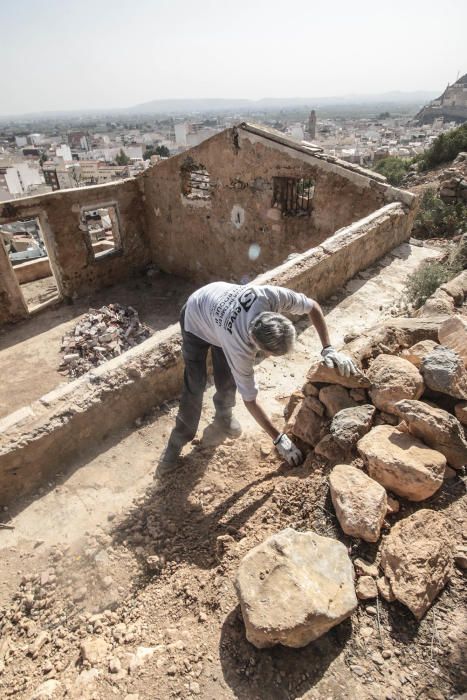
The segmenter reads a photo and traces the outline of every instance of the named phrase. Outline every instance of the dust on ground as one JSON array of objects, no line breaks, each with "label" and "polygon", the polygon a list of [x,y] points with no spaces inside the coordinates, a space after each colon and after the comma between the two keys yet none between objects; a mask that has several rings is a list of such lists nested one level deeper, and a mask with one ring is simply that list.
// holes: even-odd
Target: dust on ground
[{"label": "dust on ground", "polygon": [[[289,469],[280,463],[269,442],[239,406],[244,433],[238,440],[222,439],[211,428],[213,387],[207,391],[200,434],[184,451],[180,470],[163,484],[152,483],[151,472],[176,416],[177,402],[169,402],[138,421],[134,429],[109,436],[95,453],[84,453],[71,470],[44,486],[38,498],[11,515],[12,531],[0,531],[2,552],[0,668],[7,661],[0,679],[0,697],[30,698],[35,688],[48,679],[59,679],[58,697],[108,699],[137,693],[140,700],[198,697],[212,699],[277,700],[301,698],[430,698],[434,700],[455,697],[465,689],[465,580],[459,570],[420,624],[404,606],[379,600],[361,604],[352,618],[300,651],[280,647],[259,651],[246,641],[233,583],[240,558],[252,547],[283,527],[312,530],[344,541],[351,555],[373,559],[373,546],[343,535],[336,521],[327,488],[328,468],[312,457],[301,468]],[[352,280],[325,310],[336,345],[348,331],[358,332],[397,311],[406,273],[428,255],[426,250],[402,246],[377,266]],[[287,398],[300,384],[319,346],[313,331],[300,321],[298,346],[293,358],[269,358],[257,367],[262,400],[280,426]],[[459,538],[465,530],[465,482],[457,476],[429,501],[429,508],[440,508],[450,518]],[[92,669],[79,650],[88,637],[104,640],[104,658]],[[392,522],[411,513],[411,504],[405,503]],[[138,654],[149,654],[139,666]]]}]

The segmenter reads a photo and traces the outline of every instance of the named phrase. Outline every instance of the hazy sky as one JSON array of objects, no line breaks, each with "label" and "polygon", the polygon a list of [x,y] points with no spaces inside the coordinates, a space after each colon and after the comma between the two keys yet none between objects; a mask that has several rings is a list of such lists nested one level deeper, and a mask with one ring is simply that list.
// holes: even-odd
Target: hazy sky
[{"label": "hazy sky", "polygon": [[159,98],[222,97],[307,97],[379,92],[391,90],[441,90],[460,73],[467,73],[467,2],[463,0],[333,0],[281,0],[49,0],[0,0],[0,115],[42,110],[123,107]]}]

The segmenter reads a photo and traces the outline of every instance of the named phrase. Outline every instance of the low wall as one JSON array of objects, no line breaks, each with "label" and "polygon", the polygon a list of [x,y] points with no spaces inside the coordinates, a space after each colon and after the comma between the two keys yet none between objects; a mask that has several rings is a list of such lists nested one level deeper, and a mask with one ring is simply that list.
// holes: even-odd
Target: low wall
[{"label": "low wall", "polygon": [[49,259],[46,257],[23,263],[14,267],[14,271],[18,280],[19,284],[22,284],[52,276],[52,272]]},{"label": "low wall", "polygon": [[[84,456],[85,450],[93,447],[109,433],[133,422],[152,407],[178,395],[182,384],[183,369],[180,334],[175,324],[117,358],[113,359],[75,381],[56,390],[0,421],[0,505],[8,505],[18,498],[33,493],[40,483],[59,471],[63,471],[71,460]],[[338,232],[319,247],[307,252],[255,279],[254,283],[283,285],[322,300],[339,288],[357,272],[369,266],[409,236],[414,210],[407,211],[400,203],[392,203],[357,223]]]}]

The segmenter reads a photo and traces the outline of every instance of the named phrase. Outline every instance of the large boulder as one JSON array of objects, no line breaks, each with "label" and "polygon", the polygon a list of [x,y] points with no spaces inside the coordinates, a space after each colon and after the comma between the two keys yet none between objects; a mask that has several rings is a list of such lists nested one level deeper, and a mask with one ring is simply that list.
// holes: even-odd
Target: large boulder
[{"label": "large boulder", "polygon": [[369,542],[375,542],[379,539],[381,527],[387,512],[387,497],[385,489],[362,471],[350,465],[340,464],[334,467],[329,477],[331,498],[340,524],[343,531],[350,536],[357,537]]},{"label": "large boulder", "polygon": [[383,543],[381,554],[381,565],[388,580],[392,591],[396,598],[410,609],[417,619],[421,619],[435,598],[449,579],[452,571],[453,554],[452,549],[452,535],[448,519],[439,512],[423,509],[397,523]]},{"label": "large boulder", "polygon": [[311,367],[307,374],[308,381],[314,383],[318,382],[328,384],[337,384],[349,388],[368,388],[370,384],[369,380],[360,372],[357,374],[349,377],[341,376],[335,368],[329,368],[321,361],[317,360]]},{"label": "large boulder", "polygon": [[464,431],[459,421],[451,414],[444,410],[419,401],[403,400],[394,405],[396,412],[407,424],[410,433],[419,438],[429,446],[437,450],[445,456],[449,464],[455,469],[459,469],[467,463],[467,442],[464,436]]},{"label": "large boulder", "polygon": [[404,398],[417,399],[422,395],[424,388],[423,379],[416,367],[409,361],[394,355],[380,354],[372,363],[368,372],[368,376],[372,385],[370,392],[370,397],[377,408],[387,413],[394,413],[394,404]]},{"label": "large boulder", "polygon": [[392,426],[382,425],[374,428],[357,443],[358,450],[367,463],[369,475],[379,483],[400,496],[413,501],[420,501],[430,497],[439,489],[442,483],[446,465],[446,458],[441,453],[430,448],[413,436],[405,432],[401,432]]},{"label": "large boulder", "polygon": [[464,366],[467,366],[467,324],[458,317],[454,316],[445,321],[440,327],[438,334],[439,340],[442,345],[455,351],[462,359],[464,363]]},{"label": "large boulder", "polygon": [[338,445],[344,449],[351,449],[357,444],[358,440],[370,430],[376,409],[370,404],[365,404],[343,409],[334,415],[330,428],[331,434]]},{"label": "large boulder", "polygon": [[[420,367],[421,373],[427,386],[434,391],[449,395],[462,400],[467,400],[467,372],[462,359],[454,350],[441,346],[436,346],[423,360]],[[418,398],[416,397],[404,397],[407,398]]]},{"label": "large boulder", "polygon": [[321,429],[324,423],[323,418],[316,413],[314,409],[313,397],[305,397],[301,403],[296,406],[287,424],[286,429],[292,433],[295,437],[312,446],[316,445],[319,441],[321,436]]},{"label": "large boulder", "polygon": [[332,418],[337,413],[343,409],[357,405],[355,401],[350,396],[349,392],[345,387],[338,385],[330,385],[322,388],[319,393],[319,400],[326,408],[327,415]]},{"label": "large boulder", "polygon": [[240,564],[235,584],[240,603],[246,630],[247,639],[259,649],[281,644],[297,648],[305,646],[351,615],[357,606],[353,567],[345,546],[336,540],[320,536],[312,532],[297,532],[289,527],[269,538],[246,554]]}]

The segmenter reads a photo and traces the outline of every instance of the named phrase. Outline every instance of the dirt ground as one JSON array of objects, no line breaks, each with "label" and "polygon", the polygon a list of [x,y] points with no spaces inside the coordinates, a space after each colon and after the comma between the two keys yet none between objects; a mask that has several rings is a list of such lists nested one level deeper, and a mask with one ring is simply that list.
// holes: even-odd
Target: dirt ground
[{"label": "dirt ground", "polygon": [[22,284],[20,288],[28,308],[30,310],[39,305],[59,297],[57,285],[53,276],[50,276],[45,278]]},{"label": "dirt ground", "polygon": [[[138,310],[140,317],[154,332],[160,330],[177,321],[179,310],[194,288],[193,284],[175,276],[158,273],[152,276],[143,275],[120,285],[101,290],[95,294],[81,298],[71,305],[63,304],[51,307],[20,323],[0,330],[0,365],[2,369],[2,381],[0,387],[0,418],[29,403],[55,388],[61,383],[67,382],[68,378],[59,373],[61,338],[91,307],[96,308],[111,302],[134,306]],[[30,300],[52,293],[53,277],[26,284]]]},{"label": "dirt ground", "polygon": [[[266,537],[287,525],[338,538],[347,544],[350,555],[373,560],[377,546],[343,536],[336,520],[327,489],[327,467],[310,456],[302,467],[290,470],[281,464],[270,444],[241,406],[235,410],[245,430],[239,440],[222,439],[211,429],[213,388],[208,388],[198,437],[184,451],[181,469],[163,483],[152,481],[154,464],[173,424],[178,402],[167,403],[138,421],[134,428],[111,436],[93,452],[84,453],[71,469],[43,488],[37,498],[4,516],[14,530],[0,530],[1,570],[0,585],[0,697],[31,698],[45,680],[58,680],[54,697],[141,700],[200,697],[210,700],[262,700],[366,698],[392,700],[411,698],[438,700],[456,697],[467,688],[465,656],[467,638],[465,579],[459,570],[420,624],[404,606],[379,600],[361,604],[352,618],[300,651],[280,647],[259,651],[246,641],[233,584],[240,557]],[[334,343],[341,343],[346,332],[359,332],[398,311],[406,275],[434,251],[404,245],[350,282],[325,308]],[[296,352],[288,358],[268,358],[257,366],[261,400],[280,427],[288,396],[303,383],[305,373],[319,348],[314,330],[301,320]],[[459,541],[465,533],[465,480],[456,475],[428,502],[427,507],[441,509],[449,517]],[[91,638],[100,640],[102,658],[92,665],[81,658],[80,649]],[[410,513],[412,506],[403,502],[401,512],[391,518],[391,522]]]}]

